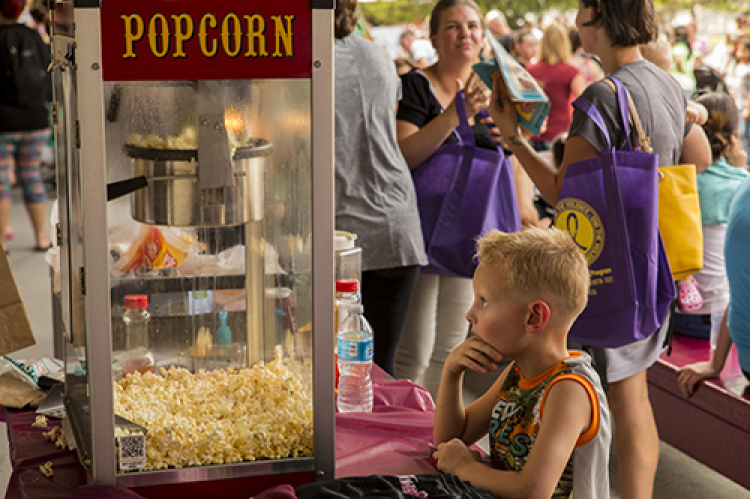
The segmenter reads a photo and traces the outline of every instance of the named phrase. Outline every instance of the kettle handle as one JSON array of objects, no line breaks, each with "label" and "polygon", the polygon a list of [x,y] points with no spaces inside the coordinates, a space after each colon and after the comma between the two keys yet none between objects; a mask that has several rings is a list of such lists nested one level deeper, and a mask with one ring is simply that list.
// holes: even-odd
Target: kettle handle
[{"label": "kettle handle", "polygon": [[141,175],[136,177],[107,184],[107,201],[109,201],[122,197],[135,191],[144,188],[148,186],[148,182],[146,176]]}]

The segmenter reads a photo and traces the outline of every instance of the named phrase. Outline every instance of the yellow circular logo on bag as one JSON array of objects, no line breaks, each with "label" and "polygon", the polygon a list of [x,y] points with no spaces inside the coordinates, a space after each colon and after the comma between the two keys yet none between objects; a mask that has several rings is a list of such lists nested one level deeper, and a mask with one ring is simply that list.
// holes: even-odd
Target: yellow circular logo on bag
[{"label": "yellow circular logo on bag", "polygon": [[581,200],[573,198],[566,198],[559,201],[556,206],[555,227],[569,233],[575,242],[584,253],[589,265],[593,264],[601,254],[605,240],[605,231],[600,216],[589,204]]}]

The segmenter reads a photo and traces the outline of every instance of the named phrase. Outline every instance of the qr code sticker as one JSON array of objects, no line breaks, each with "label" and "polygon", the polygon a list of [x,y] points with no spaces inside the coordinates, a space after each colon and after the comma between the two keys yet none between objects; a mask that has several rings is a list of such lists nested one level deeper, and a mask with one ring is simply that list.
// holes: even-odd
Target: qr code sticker
[{"label": "qr code sticker", "polygon": [[123,470],[143,469],[146,465],[146,454],[145,435],[130,435],[118,437],[119,451],[119,468]]}]

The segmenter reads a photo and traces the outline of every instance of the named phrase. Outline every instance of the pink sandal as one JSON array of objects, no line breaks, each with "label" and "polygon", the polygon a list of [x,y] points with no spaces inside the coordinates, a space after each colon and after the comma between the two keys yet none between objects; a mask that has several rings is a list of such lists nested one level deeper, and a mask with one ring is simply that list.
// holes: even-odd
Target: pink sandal
[{"label": "pink sandal", "polygon": [[700,309],[703,305],[703,301],[696,282],[692,276],[687,278],[687,282],[680,283],[678,287],[679,294],[678,303],[678,308],[684,312],[691,312]]}]

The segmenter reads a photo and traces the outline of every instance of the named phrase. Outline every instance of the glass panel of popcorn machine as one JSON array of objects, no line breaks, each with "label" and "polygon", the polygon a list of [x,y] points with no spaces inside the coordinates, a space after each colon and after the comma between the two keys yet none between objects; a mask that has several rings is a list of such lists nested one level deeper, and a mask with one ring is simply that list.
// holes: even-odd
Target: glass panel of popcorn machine
[{"label": "glass panel of popcorn machine", "polygon": [[[119,471],[216,464],[312,455],[311,220],[310,81],[305,79],[283,80],[105,83],[107,183],[122,196],[108,202],[113,358],[116,415],[146,429],[146,460],[127,461],[120,454]],[[118,436],[139,430],[117,425]],[[136,332],[138,320],[145,321],[146,334]]]}]

